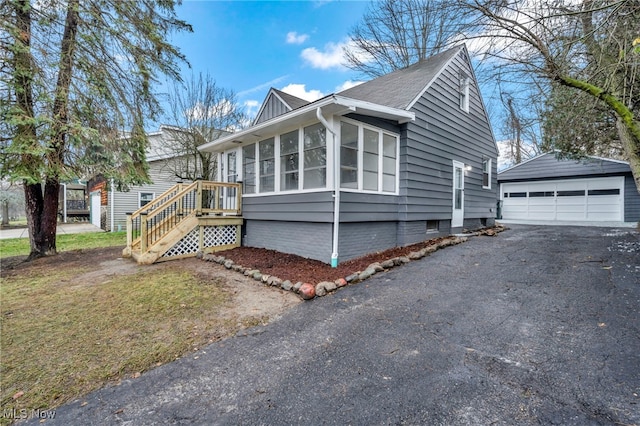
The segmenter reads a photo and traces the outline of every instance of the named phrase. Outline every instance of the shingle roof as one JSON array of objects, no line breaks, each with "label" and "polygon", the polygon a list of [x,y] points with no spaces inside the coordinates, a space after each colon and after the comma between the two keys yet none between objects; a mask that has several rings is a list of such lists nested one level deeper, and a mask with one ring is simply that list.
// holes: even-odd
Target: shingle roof
[{"label": "shingle roof", "polygon": [[429,84],[439,73],[446,63],[465,47],[461,45],[422,60],[414,64],[337,93],[342,96],[400,109],[407,109],[411,103]]},{"label": "shingle roof", "polygon": [[309,101],[299,98],[295,96],[279,90],[274,88],[270,89],[277,94],[292,110],[296,109],[305,105],[309,104]]},{"label": "shingle roof", "polygon": [[502,182],[524,180],[529,180],[570,177],[632,173],[629,164],[622,161],[593,157],[582,160],[557,159],[555,153],[546,153],[520,164],[498,173],[498,181]]}]

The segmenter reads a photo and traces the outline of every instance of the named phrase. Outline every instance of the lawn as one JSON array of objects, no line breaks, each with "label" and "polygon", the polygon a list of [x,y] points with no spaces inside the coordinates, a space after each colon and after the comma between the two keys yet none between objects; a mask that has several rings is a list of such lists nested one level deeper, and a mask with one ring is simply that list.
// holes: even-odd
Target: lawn
[{"label": "lawn", "polygon": [[[101,232],[73,234],[59,234],[56,240],[56,244],[58,252],[63,251],[105,247],[121,246],[126,247],[126,231],[121,232]],[[14,238],[12,239],[4,239],[0,240],[0,259],[8,257],[19,256],[28,256],[30,249],[29,238]]]},{"label": "lawn", "polygon": [[171,265],[126,275],[107,276],[97,280],[89,267],[58,267],[51,263],[48,267],[29,268],[18,273],[4,272],[0,280],[0,342],[2,353],[0,368],[1,425],[11,423],[11,413],[31,413],[33,409],[48,410],[112,382],[132,377],[161,364],[166,363],[237,330],[238,323],[219,313],[228,306],[230,296],[223,289],[224,279],[205,280],[193,272]]}]

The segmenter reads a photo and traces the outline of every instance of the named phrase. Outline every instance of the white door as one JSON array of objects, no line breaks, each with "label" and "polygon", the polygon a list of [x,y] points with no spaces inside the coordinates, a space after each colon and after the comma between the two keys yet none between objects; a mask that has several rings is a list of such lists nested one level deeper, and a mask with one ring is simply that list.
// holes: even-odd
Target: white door
[{"label": "white door", "polygon": [[507,183],[502,185],[501,197],[503,202],[502,215],[504,220],[561,221],[623,221],[624,215],[624,177],[602,177],[598,178],[529,182]]},{"label": "white door", "polygon": [[451,227],[463,227],[464,211],[464,164],[457,161],[453,161],[453,171],[452,206],[453,204]]},{"label": "white door", "polygon": [[90,192],[90,218],[93,225],[97,227],[101,227],[101,191]]},{"label": "white door", "polygon": [[[237,163],[238,157],[236,150],[223,153],[223,168],[222,166],[223,182],[236,183],[238,179],[238,170]],[[236,188],[225,188],[223,196],[223,209],[237,209]]]}]

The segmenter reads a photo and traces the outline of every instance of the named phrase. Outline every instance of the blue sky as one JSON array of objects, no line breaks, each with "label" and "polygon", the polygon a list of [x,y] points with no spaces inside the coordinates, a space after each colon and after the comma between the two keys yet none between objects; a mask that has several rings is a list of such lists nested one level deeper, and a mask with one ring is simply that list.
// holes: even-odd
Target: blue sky
[{"label": "blue sky", "polygon": [[209,73],[218,86],[233,90],[237,94],[239,103],[248,107],[249,112],[256,113],[271,86],[310,101],[337,91],[363,77],[341,65],[342,47],[347,41],[350,29],[359,22],[368,4],[364,1],[203,1],[186,0],[177,9],[178,16],[193,26],[193,33],[183,33],[175,35],[172,41],[186,56],[192,68],[183,67],[183,78],[188,79],[190,74]]}]

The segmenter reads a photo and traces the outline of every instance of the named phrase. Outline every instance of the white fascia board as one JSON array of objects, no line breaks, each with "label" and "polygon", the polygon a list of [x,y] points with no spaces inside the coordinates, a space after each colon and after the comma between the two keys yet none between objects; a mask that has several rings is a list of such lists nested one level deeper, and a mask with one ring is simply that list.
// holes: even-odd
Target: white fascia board
[{"label": "white fascia board", "polygon": [[338,95],[334,95],[337,104],[342,105],[348,108],[355,109],[356,114],[360,111],[363,115],[371,115],[382,118],[386,118],[396,120],[401,124],[415,120],[415,113],[407,110],[390,107],[365,101],[363,101]]},{"label": "white fascia board", "polygon": [[331,111],[326,111],[330,114],[341,115],[353,112],[389,119],[396,120],[400,123],[416,120],[413,112],[349,98],[341,96],[331,95],[309,104],[248,128],[204,144],[197,149],[202,151],[211,152],[221,151],[238,145],[244,142],[251,142],[261,138],[269,137],[289,121],[306,118],[315,119],[317,108],[323,108],[333,105],[341,108]]}]

